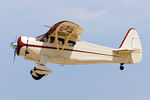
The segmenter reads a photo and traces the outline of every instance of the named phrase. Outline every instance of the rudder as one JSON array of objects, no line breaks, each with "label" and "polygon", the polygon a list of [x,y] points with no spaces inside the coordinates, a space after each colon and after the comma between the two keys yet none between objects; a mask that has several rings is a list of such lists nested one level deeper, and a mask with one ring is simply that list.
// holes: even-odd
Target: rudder
[{"label": "rudder", "polygon": [[128,62],[133,63],[137,63],[141,61],[142,57],[142,49],[140,39],[138,34],[134,28],[133,28],[129,29],[129,30],[126,35],[121,44],[119,47],[120,50],[131,50],[135,51],[131,53],[130,57],[130,61]]}]

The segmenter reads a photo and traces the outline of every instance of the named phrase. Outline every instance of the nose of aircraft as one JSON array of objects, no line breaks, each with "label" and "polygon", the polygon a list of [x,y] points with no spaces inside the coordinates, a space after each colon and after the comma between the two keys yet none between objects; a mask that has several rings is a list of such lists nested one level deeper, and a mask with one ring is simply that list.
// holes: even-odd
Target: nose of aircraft
[{"label": "nose of aircraft", "polygon": [[11,48],[16,49],[17,47],[17,42],[11,42],[10,45]]},{"label": "nose of aircraft", "polygon": [[18,44],[18,40],[19,36],[17,36],[15,40],[16,41],[11,42],[10,45],[11,48],[16,49]]}]

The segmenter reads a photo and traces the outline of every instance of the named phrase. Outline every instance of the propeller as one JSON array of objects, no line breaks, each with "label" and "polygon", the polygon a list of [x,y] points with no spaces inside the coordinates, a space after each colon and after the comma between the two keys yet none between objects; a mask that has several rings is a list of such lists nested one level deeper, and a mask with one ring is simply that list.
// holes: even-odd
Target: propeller
[{"label": "propeller", "polygon": [[13,64],[14,64],[17,53],[17,47],[14,51],[14,53]]},{"label": "propeller", "polygon": [[29,55],[28,48],[28,43],[29,41],[27,36],[27,44],[25,52],[25,57],[28,53]]},{"label": "propeller", "polygon": [[15,42],[11,42],[10,47],[14,49],[14,52],[13,63],[14,64],[17,53],[17,45],[18,45],[17,41],[18,37],[16,37]]}]

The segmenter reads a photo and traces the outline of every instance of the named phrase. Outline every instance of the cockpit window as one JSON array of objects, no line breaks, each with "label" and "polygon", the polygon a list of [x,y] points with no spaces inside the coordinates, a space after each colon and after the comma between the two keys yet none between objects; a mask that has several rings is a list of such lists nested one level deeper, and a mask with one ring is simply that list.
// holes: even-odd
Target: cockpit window
[{"label": "cockpit window", "polygon": [[74,46],[76,43],[77,42],[71,41],[69,39],[68,44],[69,42],[69,46]]},{"label": "cockpit window", "polygon": [[48,35],[46,34],[42,34],[44,35],[41,35],[37,37],[36,38],[37,41],[43,42],[47,42],[48,40]]},{"label": "cockpit window", "polygon": [[[43,42],[47,42],[49,37],[47,34],[42,34],[44,35],[41,35],[35,38],[37,42],[38,41]],[[68,46],[72,46],[76,45],[76,42],[74,41],[68,40]],[[65,39],[61,38],[58,38],[59,43],[62,43],[60,44],[65,45]],[[54,43],[56,38],[54,36],[50,36],[50,41],[48,42],[53,43]]]},{"label": "cockpit window", "polygon": [[51,36],[50,37],[50,43],[54,43],[55,39],[55,37]]}]

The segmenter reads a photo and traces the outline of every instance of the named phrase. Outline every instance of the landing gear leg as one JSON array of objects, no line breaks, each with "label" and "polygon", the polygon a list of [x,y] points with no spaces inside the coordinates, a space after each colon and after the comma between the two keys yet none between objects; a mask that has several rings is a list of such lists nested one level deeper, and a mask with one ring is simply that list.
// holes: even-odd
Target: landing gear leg
[{"label": "landing gear leg", "polygon": [[124,70],[124,65],[123,67],[124,63],[121,63],[120,66],[120,70]]}]

